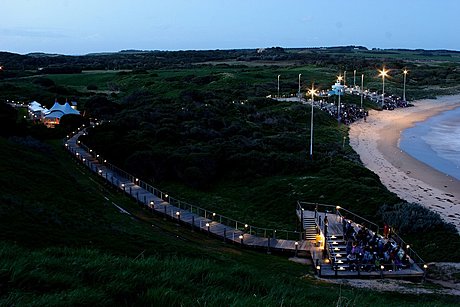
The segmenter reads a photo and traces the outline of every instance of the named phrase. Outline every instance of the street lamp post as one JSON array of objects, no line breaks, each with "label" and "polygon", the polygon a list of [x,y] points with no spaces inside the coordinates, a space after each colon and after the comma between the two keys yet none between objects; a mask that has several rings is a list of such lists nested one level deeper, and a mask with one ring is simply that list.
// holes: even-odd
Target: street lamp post
[{"label": "street lamp post", "polygon": [[382,77],[382,108],[384,104],[385,83],[385,77],[388,76],[388,70],[384,69],[386,68],[384,66],[383,69],[379,71],[381,73],[378,75]]},{"label": "street lamp post", "polygon": [[299,103],[301,100],[301,93],[300,95],[301,87],[301,74],[299,74],[298,77],[298,91]]},{"label": "street lamp post", "polygon": [[364,89],[363,86],[364,74],[362,74],[361,79],[361,110],[363,107],[363,93]]},{"label": "street lamp post", "polygon": [[278,75],[277,78],[278,83],[277,84],[277,98],[281,97],[280,96],[280,75]]},{"label": "street lamp post", "polygon": [[311,95],[311,120],[310,139],[310,158],[312,161],[313,149],[313,119],[314,111],[313,107],[314,101],[314,96],[316,91],[314,87],[314,83],[312,83],[312,86],[310,90],[309,91]]},{"label": "street lamp post", "polygon": [[357,87],[356,86],[356,70],[354,70],[353,81],[353,88]]},{"label": "street lamp post", "polygon": [[[339,96],[338,100],[338,104],[337,115],[338,124],[340,124],[341,116],[340,117],[341,100],[342,89],[343,88],[339,87],[338,92],[338,96]],[[340,75],[339,75],[337,80],[341,86],[341,82],[343,79],[344,78]]]},{"label": "street lamp post", "polygon": [[408,71],[407,69],[404,69],[403,73],[404,75],[404,80],[403,95],[403,101],[406,102],[406,78]]}]

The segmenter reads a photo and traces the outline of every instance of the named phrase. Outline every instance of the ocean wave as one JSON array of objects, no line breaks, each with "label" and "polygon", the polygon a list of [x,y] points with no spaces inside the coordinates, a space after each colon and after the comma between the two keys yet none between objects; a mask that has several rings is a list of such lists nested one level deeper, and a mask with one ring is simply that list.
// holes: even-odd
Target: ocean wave
[{"label": "ocean wave", "polygon": [[444,173],[452,176],[460,180],[460,107],[456,109],[444,112],[419,123],[412,127],[402,132],[400,143],[400,148],[407,153],[417,159]]}]

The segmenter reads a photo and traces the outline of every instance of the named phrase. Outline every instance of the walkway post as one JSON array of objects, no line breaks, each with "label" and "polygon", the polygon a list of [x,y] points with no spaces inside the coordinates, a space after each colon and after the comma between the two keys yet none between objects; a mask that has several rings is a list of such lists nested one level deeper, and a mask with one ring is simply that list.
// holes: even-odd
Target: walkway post
[{"label": "walkway post", "polygon": [[226,243],[226,235],[227,237],[226,232],[226,228],[224,228],[224,232],[223,239],[224,243]]}]

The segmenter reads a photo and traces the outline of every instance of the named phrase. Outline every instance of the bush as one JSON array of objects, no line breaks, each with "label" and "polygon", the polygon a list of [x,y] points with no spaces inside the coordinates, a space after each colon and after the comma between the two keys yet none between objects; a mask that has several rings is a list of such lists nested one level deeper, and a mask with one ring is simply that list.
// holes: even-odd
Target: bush
[{"label": "bush", "polygon": [[49,88],[55,85],[55,82],[52,80],[47,78],[41,77],[34,79],[33,83],[37,84],[41,86]]},{"label": "bush", "polygon": [[379,209],[379,213],[385,223],[391,226],[400,234],[417,233],[443,229],[450,231],[456,232],[455,228],[452,224],[448,224],[441,219],[440,215],[418,204],[412,203],[399,203],[392,206],[384,205]]}]

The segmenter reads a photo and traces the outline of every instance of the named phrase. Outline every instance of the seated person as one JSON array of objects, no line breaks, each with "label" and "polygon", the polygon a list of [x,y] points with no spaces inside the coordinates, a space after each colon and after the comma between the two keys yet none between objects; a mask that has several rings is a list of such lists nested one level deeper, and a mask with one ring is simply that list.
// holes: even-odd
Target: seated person
[{"label": "seated person", "polygon": [[354,271],[356,268],[356,254],[352,253],[350,253],[347,257],[348,262],[350,270]]}]

